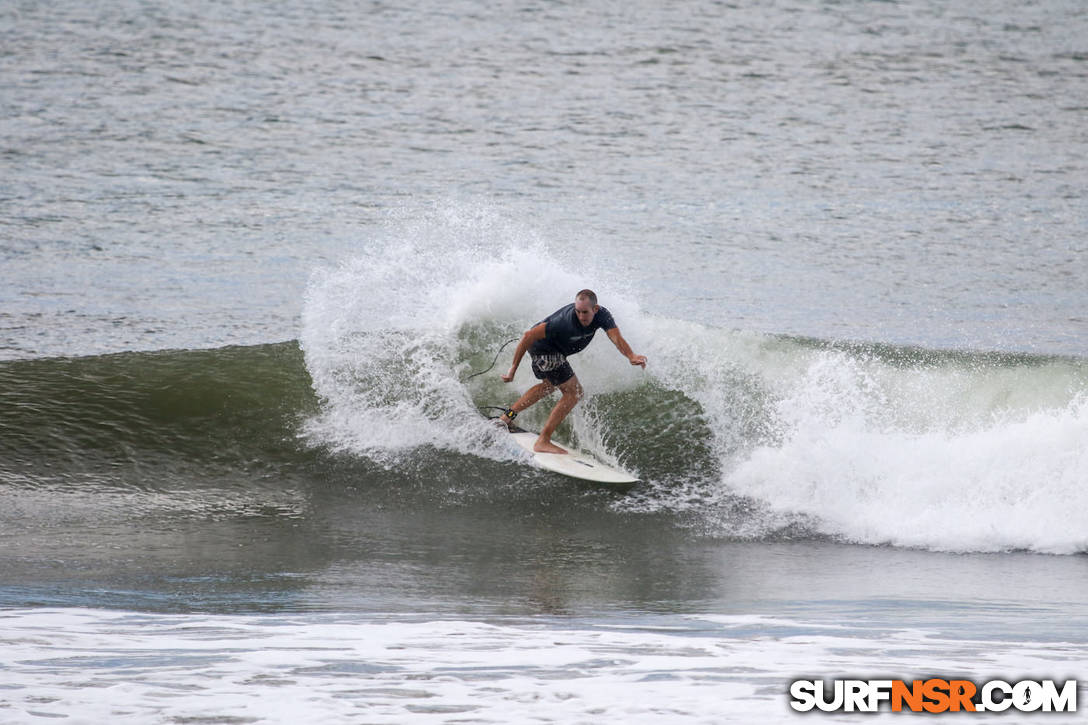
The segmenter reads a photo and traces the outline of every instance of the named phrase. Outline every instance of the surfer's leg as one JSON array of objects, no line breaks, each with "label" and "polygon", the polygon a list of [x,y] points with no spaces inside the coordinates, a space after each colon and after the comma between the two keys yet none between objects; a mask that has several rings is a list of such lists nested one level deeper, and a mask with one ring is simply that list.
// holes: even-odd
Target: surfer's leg
[{"label": "surfer's leg", "polygon": [[531,356],[532,370],[536,378],[541,381],[526,391],[521,398],[512,405],[510,409],[517,413],[521,412],[530,407],[546,396],[552,393],[556,388],[557,382],[562,382],[565,377],[553,382],[554,373],[543,370],[539,365],[540,360],[535,356]]},{"label": "surfer's leg", "polygon": [[[510,410],[519,413],[530,407],[544,397],[555,391],[555,386],[549,382],[545,381],[532,387],[520,398],[510,406]],[[513,430],[516,426],[511,418],[504,414],[493,419],[505,425],[508,429]]]},{"label": "surfer's leg", "polygon": [[551,436],[559,425],[567,416],[583,396],[584,392],[576,376],[574,376],[558,386],[561,392],[562,396],[553,409],[534,446],[535,451],[545,453],[567,453],[567,451],[551,442]]},{"label": "surfer's leg", "polygon": [[511,405],[511,409],[519,413],[528,408],[555,390],[555,386],[549,382],[545,381],[531,387],[518,401]]}]

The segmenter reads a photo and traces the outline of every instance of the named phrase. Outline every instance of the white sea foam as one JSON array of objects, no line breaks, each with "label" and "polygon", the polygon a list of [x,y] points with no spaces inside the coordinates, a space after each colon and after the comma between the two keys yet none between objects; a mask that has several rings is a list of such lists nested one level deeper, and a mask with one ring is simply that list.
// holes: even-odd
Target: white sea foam
[{"label": "white sea foam", "polygon": [[757,499],[775,512],[810,516],[821,531],[861,543],[888,543],[955,551],[993,551],[1020,549],[1053,553],[1074,553],[1088,549],[1088,422],[1088,396],[1078,391],[1067,364],[1030,369],[966,370],[956,365],[935,369],[904,369],[835,353],[818,354],[775,405],[780,441],[758,446],[723,477],[730,491]]},{"label": "white sea foam", "polygon": [[[391,617],[366,619],[344,615],[251,616],[157,615],[70,609],[35,609],[0,612],[0,664],[6,676],[0,694],[0,720],[18,725],[58,718],[74,723],[187,721],[277,723],[368,722],[372,723],[493,722],[774,723],[806,718],[788,708],[788,682],[802,676],[928,677],[940,672],[977,680],[996,677],[1072,679],[1087,655],[1084,644],[952,640],[919,629],[865,630],[757,616],[658,617],[583,624],[561,620],[435,621]],[[820,716],[828,722],[856,722],[857,714]],[[1077,716],[1048,715],[1047,722],[1069,722]],[[876,719],[903,717],[886,711]]]},{"label": "white sea foam", "polygon": [[[543,241],[523,226],[481,208],[440,207],[423,216],[391,221],[356,257],[314,275],[307,294],[300,340],[314,387],[325,403],[323,413],[308,424],[308,434],[319,443],[389,462],[424,444],[495,458],[516,457],[512,447],[499,445],[492,429],[475,416],[476,406],[462,380],[506,339],[515,338],[536,321],[571,300],[578,289],[600,285],[601,280],[586,262],[564,266],[551,255]],[[596,365],[600,351],[582,356],[578,375],[595,390],[612,389],[633,378],[614,374],[622,365]],[[525,363],[512,387],[495,389],[496,404],[511,402],[534,381]],[[633,317],[637,306],[618,293],[608,298],[608,306],[620,317]],[[508,366],[514,345],[505,350],[498,366]]]}]

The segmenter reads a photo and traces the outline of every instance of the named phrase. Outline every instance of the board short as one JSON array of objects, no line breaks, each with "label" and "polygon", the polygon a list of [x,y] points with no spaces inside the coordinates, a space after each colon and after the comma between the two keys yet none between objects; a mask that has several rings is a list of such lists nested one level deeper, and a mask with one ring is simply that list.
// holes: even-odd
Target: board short
[{"label": "board short", "polygon": [[574,377],[575,373],[564,355],[557,353],[542,355],[531,355],[532,371],[537,379],[544,380],[557,387]]}]

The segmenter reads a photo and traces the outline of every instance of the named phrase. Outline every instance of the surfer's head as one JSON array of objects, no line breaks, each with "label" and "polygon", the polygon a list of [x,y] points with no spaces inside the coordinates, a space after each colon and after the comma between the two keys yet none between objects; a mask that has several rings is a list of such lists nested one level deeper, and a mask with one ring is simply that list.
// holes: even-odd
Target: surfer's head
[{"label": "surfer's head", "polygon": [[579,323],[584,327],[589,326],[599,308],[596,295],[592,290],[584,289],[576,293],[574,310]]},{"label": "surfer's head", "polygon": [[598,300],[596,295],[591,289],[583,289],[576,294],[575,301],[576,303],[583,298],[587,300],[593,306],[598,306]]}]

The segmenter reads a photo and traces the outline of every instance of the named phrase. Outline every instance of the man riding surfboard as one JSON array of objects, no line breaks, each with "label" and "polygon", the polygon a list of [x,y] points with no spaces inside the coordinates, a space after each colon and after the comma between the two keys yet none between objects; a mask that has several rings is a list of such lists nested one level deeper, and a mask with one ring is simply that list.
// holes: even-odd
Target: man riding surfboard
[{"label": "man riding surfboard", "polygon": [[597,329],[602,328],[616,347],[632,364],[645,368],[647,361],[645,356],[635,354],[621,334],[610,312],[597,304],[597,297],[593,291],[585,289],[577,293],[574,302],[561,308],[525,332],[519,341],[509,371],[501,377],[504,382],[511,382],[525,353],[530,354],[534,376],[541,382],[531,388],[502,415],[501,419],[509,426],[518,414],[558,388],[562,395],[553,409],[534,446],[535,452],[563,454],[568,452],[550,441],[551,436],[585,393],[566,358],[583,350],[592,340]]}]

